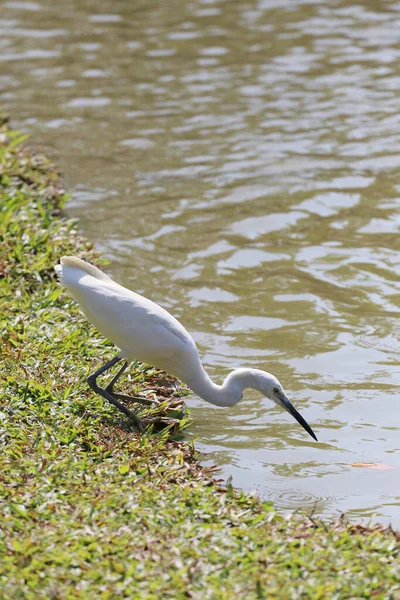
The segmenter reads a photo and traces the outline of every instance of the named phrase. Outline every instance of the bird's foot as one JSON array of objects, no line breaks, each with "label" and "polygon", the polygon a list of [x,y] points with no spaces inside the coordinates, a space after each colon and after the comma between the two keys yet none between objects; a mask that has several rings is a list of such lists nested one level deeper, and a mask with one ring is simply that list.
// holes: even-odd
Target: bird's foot
[{"label": "bird's foot", "polygon": [[124,400],[124,401],[140,403],[147,406],[156,405],[160,403],[156,400],[150,400],[146,398],[137,396],[130,396],[118,393],[113,391],[107,387],[106,390],[108,393],[112,394],[113,397],[119,400]]},{"label": "bird's foot", "polygon": [[146,426],[144,422],[136,415],[130,411],[129,410],[129,415],[127,415],[134,423],[136,427],[140,433],[144,433]]}]

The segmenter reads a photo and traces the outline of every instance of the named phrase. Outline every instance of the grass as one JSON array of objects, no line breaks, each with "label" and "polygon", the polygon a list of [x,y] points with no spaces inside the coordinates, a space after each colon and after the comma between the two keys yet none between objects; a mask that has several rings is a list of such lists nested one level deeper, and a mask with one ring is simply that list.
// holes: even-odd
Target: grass
[{"label": "grass", "polygon": [[[200,467],[194,446],[178,439],[183,427],[152,428],[139,437],[123,416],[90,391],[84,381],[90,372],[113,355],[113,349],[89,325],[56,280],[52,265],[65,253],[98,260],[91,244],[80,236],[75,223],[62,217],[61,208],[66,198],[53,165],[42,156],[33,155],[22,145],[24,139],[0,118],[0,330],[1,337],[0,472],[0,586],[2,599],[86,599],[222,599],[345,599],[370,598],[388,600],[400,598],[399,534],[389,528],[352,525],[343,520],[330,524],[308,517],[282,518],[271,505],[213,479],[213,471]],[[128,384],[131,390],[153,389],[167,398],[159,412],[162,420],[171,405],[153,369],[137,366]]]}]

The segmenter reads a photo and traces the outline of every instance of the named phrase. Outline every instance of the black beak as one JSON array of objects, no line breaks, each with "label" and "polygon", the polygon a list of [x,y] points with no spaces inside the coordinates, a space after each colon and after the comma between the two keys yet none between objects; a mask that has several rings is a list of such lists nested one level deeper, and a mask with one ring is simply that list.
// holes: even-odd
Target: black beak
[{"label": "black beak", "polygon": [[311,437],[318,441],[316,436],[311,428],[305,420],[295,408],[286,396],[282,393],[277,393],[274,395],[278,398],[278,403],[290,414],[294,417],[299,424],[304,428]]}]

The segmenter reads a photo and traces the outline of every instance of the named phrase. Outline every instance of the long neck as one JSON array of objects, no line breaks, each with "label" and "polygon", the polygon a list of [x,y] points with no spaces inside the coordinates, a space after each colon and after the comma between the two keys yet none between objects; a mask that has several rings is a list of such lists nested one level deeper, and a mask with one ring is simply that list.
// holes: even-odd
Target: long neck
[{"label": "long neck", "polygon": [[227,377],[221,386],[213,383],[203,367],[194,376],[183,379],[188,386],[200,397],[210,403],[217,406],[226,407],[233,406],[241,400],[244,389],[249,387],[257,389],[253,370],[242,368],[232,371]]}]

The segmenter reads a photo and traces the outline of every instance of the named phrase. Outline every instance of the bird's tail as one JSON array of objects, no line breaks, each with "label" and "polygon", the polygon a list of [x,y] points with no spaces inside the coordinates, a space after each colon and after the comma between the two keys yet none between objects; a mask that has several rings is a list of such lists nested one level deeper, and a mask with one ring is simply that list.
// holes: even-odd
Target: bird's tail
[{"label": "bird's tail", "polygon": [[60,260],[60,264],[55,265],[55,270],[57,274],[60,278],[61,283],[64,283],[63,279],[64,271],[65,269],[70,268],[80,269],[82,271],[98,279],[110,281],[110,277],[104,273],[99,269],[93,265],[77,257],[69,256],[63,256]]}]

